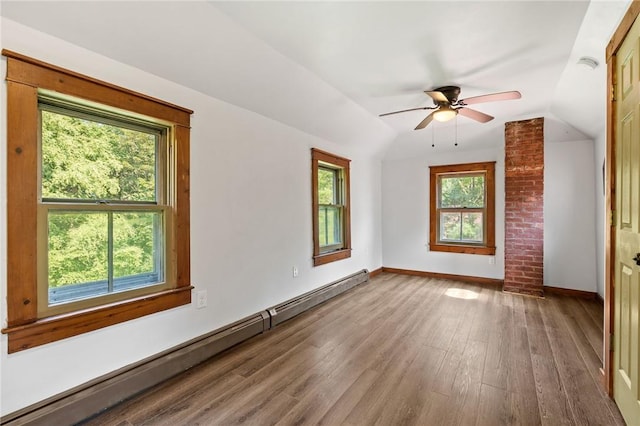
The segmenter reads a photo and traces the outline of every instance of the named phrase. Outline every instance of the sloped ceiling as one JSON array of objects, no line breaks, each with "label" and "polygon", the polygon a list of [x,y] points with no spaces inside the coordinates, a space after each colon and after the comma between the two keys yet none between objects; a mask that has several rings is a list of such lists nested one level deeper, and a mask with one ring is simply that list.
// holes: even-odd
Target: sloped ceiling
[{"label": "sloped ceiling", "polygon": [[[505,121],[545,116],[556,140],[594,138],[604,127],[605,87],[604,47],[627,6],[627,0],[599,2],[575,1],[538,1],[308,2],[148,2],[19,2],[3,1],[0,12],[5,17],[212,96],[337,143],[357,147],[392,158],[413,155],[430,150],[477,148],[501,144]],[[481,104],[473,107],[497,118],[482,125],[463,117],[419,131],[412,130],[426,114],[425,110],[379,118],[380,113],[433,104],[423,91],[444,85],[459,85],[462,89],[461,98],[516,89],[524,96],[519,100]],[[593,71],[575,64],[582,55],[596,57],[601,65]]]}]

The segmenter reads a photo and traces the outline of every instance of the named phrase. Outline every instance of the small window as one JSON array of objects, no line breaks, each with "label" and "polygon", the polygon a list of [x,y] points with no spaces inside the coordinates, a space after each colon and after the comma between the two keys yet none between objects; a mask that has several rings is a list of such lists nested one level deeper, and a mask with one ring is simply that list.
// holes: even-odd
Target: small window
[{"label": "small window", "polygon": [[350,257],[349,185],[349,160],[314,149],[312,153],[313,215],[314,241],[314,266]]},{"label": "small window", "polygon": [[344,248],[343,220],[344,214],[344,204],[342,200],[343,173],[341,169],[332,168],[327,166],[318,166],[318,175],[319,237],[320,253],[326,253]]},{"label": "small window", "polygon": [[430,250],[477,254],[495,254],[494,219],[494,176],[495,162],[442,166],[436,166],[430,167],[431,196],[430,235]]}]

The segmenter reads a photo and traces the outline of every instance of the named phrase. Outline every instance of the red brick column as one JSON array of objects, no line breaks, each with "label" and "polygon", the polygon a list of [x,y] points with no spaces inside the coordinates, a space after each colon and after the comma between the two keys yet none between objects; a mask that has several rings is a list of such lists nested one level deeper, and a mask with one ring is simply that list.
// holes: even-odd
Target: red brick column
[{"label": "red brick column", "polygon": [[539,296],[543,296],[543,224],[544,162],[544,150],[543,117],[535,119],[506,123],[505,128],[505,275],[503,291],[507,291]]}]

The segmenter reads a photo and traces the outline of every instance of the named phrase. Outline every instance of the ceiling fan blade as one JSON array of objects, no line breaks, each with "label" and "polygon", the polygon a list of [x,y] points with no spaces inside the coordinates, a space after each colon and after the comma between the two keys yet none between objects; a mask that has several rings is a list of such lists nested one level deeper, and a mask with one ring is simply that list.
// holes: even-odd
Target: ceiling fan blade
[{"label": "ceiling fan blade", "polygon": [[428,115],[418,124],[414,130],[417,130],[425,128],[433,119],[433,112]]},{"label": "ceiling fan blade", "polygon": [[414,108],[397,111],[386,113],[380,114],[379,117],[381,117],[395,114],[407,112],[411,111],[420,110],[435,109],[435,107],[416,107],[418,108]]},{"label": "ceiling fan blade", "polygon": [[425,91],[425,93],[431,97],[434,101],[439,102],[444,102],[449,103],[448,99],[442,92],[438,91]]},{"label": "ceiling fan blade", "polygon": [[459,101],[459,105],[468,105],[487,102],[500,101],[517,99],[521,99],[521,93],[517,91],[507,91],[509,92],[504,92],[482,95],[464,99]]},{"label": "ceiling fan blade", "polygon": [[482,123],[485,123],[494,119],[494,117],[476,110],[471,109],[467,108],[457,108],[458,114],[462,115],[466,117]]}]

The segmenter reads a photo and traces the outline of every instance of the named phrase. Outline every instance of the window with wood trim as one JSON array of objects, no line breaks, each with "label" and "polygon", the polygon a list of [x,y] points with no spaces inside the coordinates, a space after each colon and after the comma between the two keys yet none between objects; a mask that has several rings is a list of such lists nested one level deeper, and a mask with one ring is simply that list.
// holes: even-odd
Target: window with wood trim
[{"label": "window with wood trim", "polygon": [[314,250],[313,254],[314,266],[320,265],[350,257],[351,253],[350,228],[349,181],[349,168],[350,160],[312,148],[312,177],[313,211],[313,232]]},{"label": "window with wood trim", "polygon": [[430,250],[460,253],[494,255],[495,251],[495,162],[437,166],[430,166]]},{"label": "window with wood trim", "polygon": [[8,325],[2,332],[8,334],[9,352],[15,352],[186,304],[191,302],[189,235],[189,129],[192,111],[8,51],[2,51],[7,58],[7,178],[8,262],[7,295]]}]

